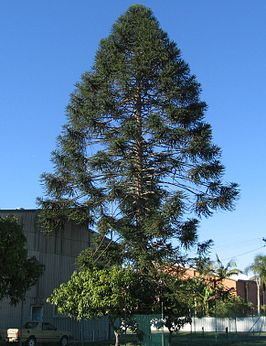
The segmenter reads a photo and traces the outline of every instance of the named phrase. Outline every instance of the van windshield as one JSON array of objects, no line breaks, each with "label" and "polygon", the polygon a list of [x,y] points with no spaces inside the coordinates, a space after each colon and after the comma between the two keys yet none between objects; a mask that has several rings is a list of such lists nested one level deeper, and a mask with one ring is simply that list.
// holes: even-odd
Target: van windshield
[{"label": "van windshield", "polygon": [[28,329],[32,329],[36,327],[38,324],[38,322],[27,322],[24,326],[24,328]]}]

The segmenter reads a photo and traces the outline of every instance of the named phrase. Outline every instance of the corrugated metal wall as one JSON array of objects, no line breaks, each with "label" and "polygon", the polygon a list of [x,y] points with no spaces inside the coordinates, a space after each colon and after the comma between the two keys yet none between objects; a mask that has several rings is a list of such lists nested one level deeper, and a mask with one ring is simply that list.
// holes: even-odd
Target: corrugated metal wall
[{"label": "corrugated metal wall", "polygon": [[[46,299],[51,293],[53,289],[69,279],[75,268],[75,261],[78,254],[90,245],[90,233],[85,225],[76,225],[72,223],[66,224],[63,231],[56,233],[54,232],[47,236],[40,229],[38,225],[38,211],[34,210],[0,210],[0,216],[15,215],[23,225],[23,229],[27,240],[27,245],[29,256],[36,256],[40,262],[45,265],[45,271],[43,275],[39,280],[38,284],[29,290],[26,294],[26,298],[23,307],[23,322],[31,320],[31,310],[32,306],[43,306],[43,320],[47,320],[54,324],[59,328],[72,331],[74,336],[79,339],[82,333],[89,340],[100,340],[105,339],[109,329],[108,323],[104,320],[88,321],[83,322],[81,330],[81,324],[75,321],[55,315],[54,311],[54,307],[46,303]],[[5,300],[0,302],[0,330],[12,327],[18,327],[20,322],[21,310],[20,305],[13,307],[9,305],[8,301]]]}]

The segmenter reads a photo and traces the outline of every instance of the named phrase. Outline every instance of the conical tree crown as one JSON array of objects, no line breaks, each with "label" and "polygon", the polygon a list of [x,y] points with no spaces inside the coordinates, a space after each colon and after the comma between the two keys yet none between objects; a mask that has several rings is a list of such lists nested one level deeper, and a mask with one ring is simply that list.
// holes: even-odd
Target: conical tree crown
[{"label": "conical tree crown", "polygon": [[50,229],[60,225],[62,215],[72,220],[89,222],[95,228],[104,235],[111,231],[116,233],[125,246],[125,252],[132,260],[141,257],[152,259],[166,258],[174,253],[169,240],[175,236],[185,248],[194,244],[196,240],[197,215],[209,216],[218,208],[231,209],[238,193],[236,184],[223,185],[221,179],[224,169],[220,161],[220,149],[212,143],[211,127],[203,119],[206,104],[199,99],[200,86],[181,57],[179,49],[162,30],[150,10],[143,6],[137,5],[131,7],[114,25],[109,37],[101,41],[92,70],[84,74],[73,95],[67,110],[68,122],[58,140],[58,148],[53,154],[55,169],[54,174],[44,174],[43,179],[49,197],[40,201],[40,205],[44,208],[44,226]]},{"label": "conical tree crown", "polygon": [[[153,87],[158,85],[158,80],[162,75],[170,61],[168,60],[174,60],[179,56],[179,52],[175,44],[170,42],[166,34],[161,30],[157,21],[153,16],[150,10],[142,6],[132,6],[124,16],[120,17],[113,27],[112,33],[106,40],[102,40],[100,48],[96,56],[96,70],[101,71],[104,77],[109,76],[111,81],[114,78],[119,78],[120,82],[124,82],[125,87],[130,86],[130,82],[134,84],[137,80],[144,87]],[[188,67],[184,65],[185,69]]]}]

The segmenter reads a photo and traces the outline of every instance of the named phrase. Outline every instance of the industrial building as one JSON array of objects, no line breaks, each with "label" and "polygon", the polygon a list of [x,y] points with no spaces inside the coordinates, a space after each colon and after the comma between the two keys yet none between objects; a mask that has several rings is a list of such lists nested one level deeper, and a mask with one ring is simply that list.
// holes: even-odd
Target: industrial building
[{"label": "industrial building", "polygon": [[85,225],[79,225],[72,223],[66,223],[63,230],[59,232],[53,232],[47,235],[40,228],[38,221],[38,210],[30,210],[19,209],[15,210],[0,210],[0,217],[11,215],[15,216],[23,226],[23,231],[26,237],[28,253],[29,257],[34,256],[45,266],[45,271],[38,281],[39,282],[27,292],[24,303],[12,307],[7,299],[0,302],[0,330],[4,330],[10,327],[18,327],[22,321],[24,323],[28,321],[47,321],[53,324],[58,328],[70,331],[76,339],[99,340],[108,338],[110,332],[108,322],[106,319],[77,322],[58,314],[54,306],[46,302],[53,289],[57,287],[63,282],[68,281],[76,266],[75,261],[80,252],[91,245],[93,235]]}]

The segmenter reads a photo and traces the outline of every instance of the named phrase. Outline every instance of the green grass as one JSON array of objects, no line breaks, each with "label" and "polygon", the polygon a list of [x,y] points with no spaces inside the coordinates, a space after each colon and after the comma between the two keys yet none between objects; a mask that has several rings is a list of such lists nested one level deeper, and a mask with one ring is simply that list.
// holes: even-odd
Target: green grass
[{"label": "green grass", "polygon": [[[224,334],[206,333],[204,335],[200,334],[189,334],[181,333],[173,336],[170,345],[165,339],[164,346],[172,345],[170,346],[259,346],[266,345],[266,335],[254,335],[246,333],[228,334],[229,335]],[[122,338],[121,346],[141,346],[145,344],[138,342],[131,337],[127,338],[123,337]],[[154,333],[151,337],[149,346],[159,346],[164,345],[161,341],[162,337],[161,334],[154,335]],[[88,343],[86,342],[84,346],[113,346],[115,342],[107,341],[103,341],[99,342],[92,342]],[[75,346],[82,346],[78,342]]]},{"label": "green grass", "polygon": [[171,346],[179,345],[186,346],[214,346],[219,345],[238,346],[242,345],[249,346],[266,345],[266,337],[264,336],[248,334],[248,333],[229,334],[225,334],[205,333],[205,335],[199,334],[181,334],[173,336]]},{"label": "green grass", "polygon": [[[219,334],[211,333],[205,333],[204,335],[201,333],[192,333],[194,334],[186,333],[182,333],[178,334],[173,334],[172,339],[170,345],[167,340],[164,341],[164,346],[259,346],[266,345],[266,333],[256,334],[255,335],[248,333],[227,334],[223,333]],[[120,346],[142,346],[145,345],[137,341],[136,335],[130,335],[126,336],[122,336]],[[158,333],[159,334],[152,334],[150,338],[150,342],[149,346],[159,346],[163,345],[162,341],[162,335]],[[115,341],[84,342],[84,346],[113,346]],[[69,346],[82,346],[82,342],[74,342]],[[6,346],[2,339],[0,341],[0,346]],[[165,334],[165,339],[169,337]]]}]

